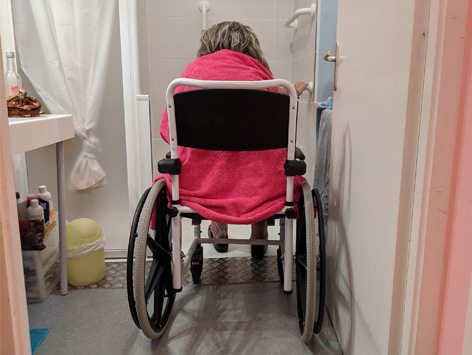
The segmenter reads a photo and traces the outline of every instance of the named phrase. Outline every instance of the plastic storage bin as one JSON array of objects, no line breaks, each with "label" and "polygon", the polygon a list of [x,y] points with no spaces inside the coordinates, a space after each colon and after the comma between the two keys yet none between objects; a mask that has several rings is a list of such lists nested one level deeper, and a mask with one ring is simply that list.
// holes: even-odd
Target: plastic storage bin
[{"label": "plastic storage bin", "polygon": [[43,244],[47,247],[40,251],[30,250],[22,252],[23,258],[23,264],[25,279],[25,285],[27,301],[29,303],[44,302],[60,281],[59,246],[58,247],[59,234],[57,226],[50,233]]}]

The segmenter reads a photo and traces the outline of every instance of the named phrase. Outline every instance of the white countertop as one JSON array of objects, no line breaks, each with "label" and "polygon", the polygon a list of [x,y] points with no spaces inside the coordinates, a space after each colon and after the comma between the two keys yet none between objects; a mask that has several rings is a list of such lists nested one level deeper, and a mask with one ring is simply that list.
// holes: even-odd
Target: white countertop
[{"label": "white countertop", "polygon": [[73,119],[72,115],[52,114],[43,114],[39,117],[29,117],[25,118],[19,117],[9,117],[9,122],[12,154],[15,155],[72,138],[74,137],[74,132]]}]

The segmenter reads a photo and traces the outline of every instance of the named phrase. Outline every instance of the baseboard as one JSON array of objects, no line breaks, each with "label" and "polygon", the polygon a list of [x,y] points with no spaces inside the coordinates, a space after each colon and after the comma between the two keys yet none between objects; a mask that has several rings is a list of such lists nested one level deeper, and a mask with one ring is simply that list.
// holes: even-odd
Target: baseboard
[{"label": "baseboard", "polygon": [[105,259],[126,259],[127,257],[127,250],[123,250],[119,249],[115,250],[116,249],[105,249]]}]

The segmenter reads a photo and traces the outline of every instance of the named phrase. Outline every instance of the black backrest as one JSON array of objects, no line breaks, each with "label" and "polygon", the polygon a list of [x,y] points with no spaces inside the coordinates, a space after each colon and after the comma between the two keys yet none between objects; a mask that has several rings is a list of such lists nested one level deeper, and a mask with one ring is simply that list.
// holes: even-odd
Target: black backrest
[{"label": "black backrest", "polygon": [[287,147],[288,139],[290,96],[265,90],[227,89],[198,89],[182,92],[174,95],[174,102],[178,145],[187,147],[211,150],[230,151],[249,151],[275,149]]}]

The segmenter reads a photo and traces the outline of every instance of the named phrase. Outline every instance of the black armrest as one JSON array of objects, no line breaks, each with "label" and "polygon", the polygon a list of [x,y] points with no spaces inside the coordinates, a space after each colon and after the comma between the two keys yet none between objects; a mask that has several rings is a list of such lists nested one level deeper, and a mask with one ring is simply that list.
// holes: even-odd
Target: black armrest
[{"label": "black armrest", "polygon": [[171,158],[167,159],[163,159],[158,162],[158,171],[161,173],[165,173],[173,175],[181,174],[181,170],[182,164],[179,158],[175,159],[169,159]]}]

